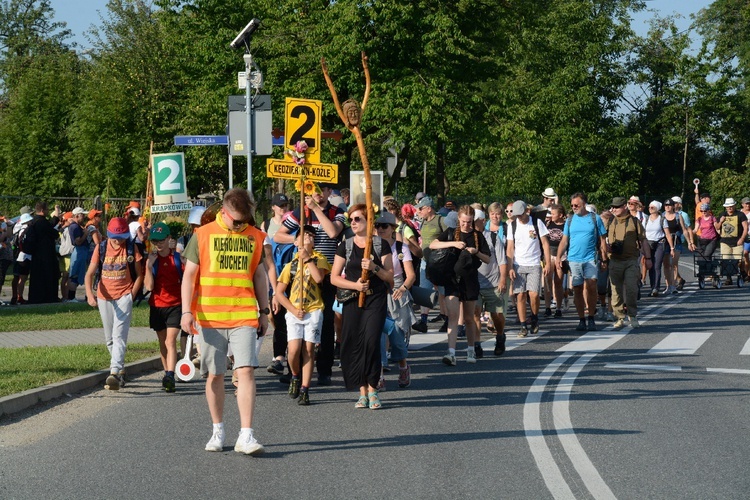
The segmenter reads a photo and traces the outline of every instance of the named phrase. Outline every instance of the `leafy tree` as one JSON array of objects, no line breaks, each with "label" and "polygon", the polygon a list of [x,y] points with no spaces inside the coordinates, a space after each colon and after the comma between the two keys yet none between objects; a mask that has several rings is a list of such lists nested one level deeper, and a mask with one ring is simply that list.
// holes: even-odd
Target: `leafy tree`
[{"label": "leafy tree", "polygon": [[70,162],[75,165],[75,183],[85,195],[103,194],[107,197],[141,195],[145,194],[149,160],[150,142],[154,142],[154,152],[166,152],[171,148],[181,98],[179,74],[172,65],[173,50],[157,12],[144,0],[110,0],[107,5],[109,18],[103,21],[102,27],[93,31],[94,46],[90,55],[91,61],[83,81],[80,102],[74,112],[75,120],[71,127],[72,148],[69,153]]}]

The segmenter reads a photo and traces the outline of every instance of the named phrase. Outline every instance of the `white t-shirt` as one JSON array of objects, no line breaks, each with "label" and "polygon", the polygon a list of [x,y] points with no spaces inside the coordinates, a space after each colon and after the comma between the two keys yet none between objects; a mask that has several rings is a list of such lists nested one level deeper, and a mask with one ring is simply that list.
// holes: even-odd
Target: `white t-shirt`
[{"label": "white t-shirt", "polygon": [[539,238],[549,235],[549,232],[545,225],[539,220],[536,221],[536,230],[534,226],[534,219],[529,217],[528,223],[524,224],[517,220],[515,234],[512,228],[513,223],[509,221],[507,240],[514,241],[514,262],[520,266],[540,266],[542,254]]},{"label": "white t-shirt", "polygon": [[[399,259],[396,246],[396,239],[391,246],[393,268],[393,276],[396,277],[403,274],[404,281],[406,278],[405,273],[403,270],[400,259]],[[403,261],[412,261],[412,255],[407,244],[403,242],[402,246],[401,251],[403,255]]]},{"label": "white t-shirt", "polygon": [[[650,216],[645,219],[643,223],[647,240],[652,241],[658,241],[663,238],[665,238],[665,234],[664,229],[668,227],[668,222],[665,217],[659,215],[655,220],[651,220]],[[659,223],[660,219],[662,222],[661,226]]]},{"label": "white t-shirt", "polygon": [[134,221],[129,223],[128,228],[129,226],[130,235],[132,240],[138,243],[143,243],[139,237],[138,239],[138,230],[140,226],[140,222],[136,221]]}]

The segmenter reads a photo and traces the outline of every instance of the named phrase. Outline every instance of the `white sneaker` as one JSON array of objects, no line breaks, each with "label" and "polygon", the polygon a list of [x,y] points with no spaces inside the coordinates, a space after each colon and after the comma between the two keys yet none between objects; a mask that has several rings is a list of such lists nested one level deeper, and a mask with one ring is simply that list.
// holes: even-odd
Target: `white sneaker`
[{"label": "white sneaker", "polygon": [[632,328],[635,329],[640,327],[640,325],[636,317],[632,316],[630,318],[629,316],[630,323]]},{"label": "white sneaker", "polygon": [[476,363],[477,361],[475,351],[473,346],[472,346],[467,349],[467,357],[466,362],[469,363]]},{"label": "white sneaker", "polygon": [[264,448],[254,437],[252,430],[244,433],[241,431],[233,451],[249,455],[256,456],[264,453]]},{"label": "white sneaker", "polygon": [[223,451],[224,441],[225,436],[223,431],[214,431],[212,436],[206,445],[205,448],[206,451],[219,452]]},{"label": "white sneaker", "polygon": [[624,318],[620,318],[613,324],[613,328],[617,330],[624,328],[625,324],[625,322]]}]

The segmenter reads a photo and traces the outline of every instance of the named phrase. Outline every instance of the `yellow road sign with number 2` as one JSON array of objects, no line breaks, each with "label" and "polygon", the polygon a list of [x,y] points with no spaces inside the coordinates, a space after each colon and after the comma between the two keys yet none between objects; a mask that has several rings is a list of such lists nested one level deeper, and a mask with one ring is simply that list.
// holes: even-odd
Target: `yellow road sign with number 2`
[{"label": "yellow road sign with number 2", "polygon": [[308,163],[319,164],[320,161],[322,101],[316,100],[293,98],[288,97],[285,101],[285,148],[293,148],[298,141],[304,140],[307,144],[307,157]]}]

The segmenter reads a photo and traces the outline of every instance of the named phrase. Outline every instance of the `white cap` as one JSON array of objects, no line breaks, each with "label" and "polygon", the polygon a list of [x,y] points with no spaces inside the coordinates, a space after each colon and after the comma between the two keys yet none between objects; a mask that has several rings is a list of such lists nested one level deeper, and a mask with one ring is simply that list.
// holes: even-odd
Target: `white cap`
[{"label": "white cap", "polygon": [[188,219],[188,223],[192,225],[201,225],[201,218],[206,209],[205,207],[201,206],[194,206],[190,211]]},{"label": "white cap", "polygon": [[656,200],[653,200],[653,201],[649,203],[649,207],[654,206],[658,212],[662,207],[662,203]]},{"label": "white cap", "polygon": [[86,213],[86,211],[81,207],[77,207],[72,210],[72,214],[74,215],[78,215]]},{"label": "white cap", "polygon": [[674,196],[670,199],[676,203],[678,203],[682,204],[682,198],[678,196]]},{"label": "white cap", "polygon": [[136,207],[131,207],[128,209],[128,213],[132,213],[133,215],[140,216],[141,214],[140,209],[139,209]]},{"label": "white cap", "polygon": [[484,211],[480,210],[475,210],[474,221],[481,219],[483,220],[487,218],[486,217]]}]

